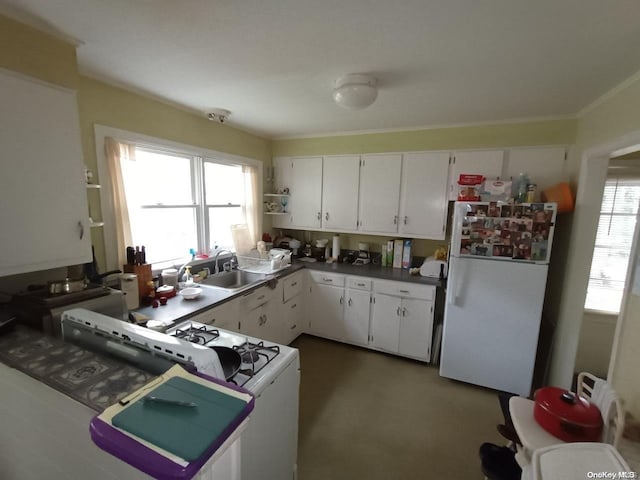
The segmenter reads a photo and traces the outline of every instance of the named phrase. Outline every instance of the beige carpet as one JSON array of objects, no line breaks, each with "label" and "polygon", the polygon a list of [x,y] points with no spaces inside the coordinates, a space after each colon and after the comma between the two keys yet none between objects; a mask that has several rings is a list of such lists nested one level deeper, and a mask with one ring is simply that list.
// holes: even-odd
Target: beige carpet
[{"label": "beige carpet", "polygon": [[482,479],[477,449],[482,442],[504,443],[494,427],[502,418],[496,392],[441,378],[436,367],[401,358],[304,335],[291,344],[300,350],[301,362],[300,419],[298,462],[298,480]]}]

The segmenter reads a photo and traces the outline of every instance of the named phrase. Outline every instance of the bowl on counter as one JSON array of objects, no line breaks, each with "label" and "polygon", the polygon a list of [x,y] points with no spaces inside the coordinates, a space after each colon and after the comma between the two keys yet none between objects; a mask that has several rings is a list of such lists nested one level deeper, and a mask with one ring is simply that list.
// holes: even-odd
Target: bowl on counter
[{"label": "bowl on counter", "polygon": [[192,300],[198,298],[202,292],[202,289],[198,287],[189,287],[181,290],[180,290],[179,294],[186,300]]}]

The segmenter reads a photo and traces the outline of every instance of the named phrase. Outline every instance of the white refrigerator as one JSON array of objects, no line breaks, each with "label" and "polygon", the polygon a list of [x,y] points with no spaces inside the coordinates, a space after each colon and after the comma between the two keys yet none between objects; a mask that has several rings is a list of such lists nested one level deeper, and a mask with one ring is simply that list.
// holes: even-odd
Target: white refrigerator
[{"label": "white refrigerator", "polygon": [[449,271],[446,294],[440,369],[441,376],[524,396],[530,395],[534,367],[556,214],[556,203],[504,204],[497,202],[456,202],[453,221]]}]

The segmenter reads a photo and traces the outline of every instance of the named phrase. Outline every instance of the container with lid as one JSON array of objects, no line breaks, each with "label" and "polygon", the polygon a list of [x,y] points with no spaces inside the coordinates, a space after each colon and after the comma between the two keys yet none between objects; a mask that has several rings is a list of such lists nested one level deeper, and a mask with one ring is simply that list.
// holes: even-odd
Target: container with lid
[{"label": "container with lid", "polygon": [[566,442],[598,442],[601,438],[603,423],[600,411],[596,405],[572,392],[556,387],[545,387],[537,390],[534,395],[535,402],[534,411],[534,417],[538,424],[549,433]]}]

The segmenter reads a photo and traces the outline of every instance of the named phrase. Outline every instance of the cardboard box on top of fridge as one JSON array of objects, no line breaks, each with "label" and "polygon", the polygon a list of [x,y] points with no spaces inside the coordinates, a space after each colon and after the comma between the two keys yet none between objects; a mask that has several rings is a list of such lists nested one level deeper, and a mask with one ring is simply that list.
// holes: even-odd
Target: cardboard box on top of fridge
[{"label": "cardboard box on top of fridge", "polygon": [[480,193],[484,179],[484,175],[470,174],[460,174],[458,181],[458,194],[457,201],[480,201]]}]

